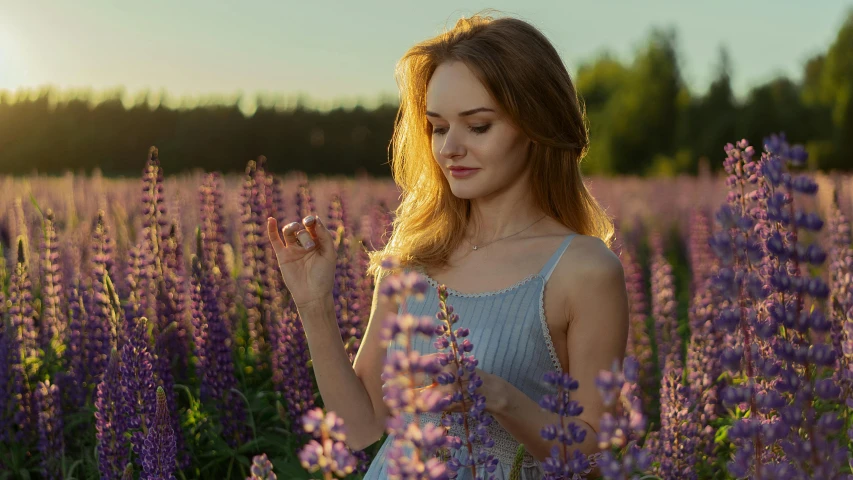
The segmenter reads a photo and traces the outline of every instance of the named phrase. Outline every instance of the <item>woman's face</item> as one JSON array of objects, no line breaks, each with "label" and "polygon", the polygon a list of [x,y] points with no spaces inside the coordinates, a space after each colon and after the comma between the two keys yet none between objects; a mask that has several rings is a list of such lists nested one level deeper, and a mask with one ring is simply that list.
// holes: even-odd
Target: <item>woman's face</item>
[{"label": "woman's face", "polygon": [[[469,199],[484,197],[504,190],[515,183],[523,180],[527,164],[530,140],[512,124],[471,70],[463,62],[448,62],[438,66],[428,84],[426,97],[427,117],[432,129],[432,148],[434,157],[448,181],[454,196]],[[452,175],[450,167],[475,167],[475,172],[464,177]]]}]

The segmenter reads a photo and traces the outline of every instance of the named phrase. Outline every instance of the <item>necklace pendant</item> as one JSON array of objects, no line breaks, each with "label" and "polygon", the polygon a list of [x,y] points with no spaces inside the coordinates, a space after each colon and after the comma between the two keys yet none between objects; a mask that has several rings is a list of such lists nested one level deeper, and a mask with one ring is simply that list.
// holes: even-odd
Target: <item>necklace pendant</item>
[{"label": "necklace pendant", "polygon": [[474,245],[473,248],[473,250],[477,250],[478,248],[478,246]]}]

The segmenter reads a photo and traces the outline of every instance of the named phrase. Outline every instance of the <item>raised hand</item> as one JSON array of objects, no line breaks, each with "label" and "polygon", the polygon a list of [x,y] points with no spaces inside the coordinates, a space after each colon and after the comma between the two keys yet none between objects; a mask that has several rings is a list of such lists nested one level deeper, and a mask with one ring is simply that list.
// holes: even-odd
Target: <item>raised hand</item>
[{"label": "raised hand", "polygon": [[275,252],[282,277],[297,307],[305,307],[315,302],[321,301],[331,296],[333,288],[337,254],[333,238],[327,228],[316,216],[311,215],[303,218],[303,223],[293,222],[286,225],[282,230],[284,241],[279,233],[277,222],[273,217],[268,218],[268,235]]}]

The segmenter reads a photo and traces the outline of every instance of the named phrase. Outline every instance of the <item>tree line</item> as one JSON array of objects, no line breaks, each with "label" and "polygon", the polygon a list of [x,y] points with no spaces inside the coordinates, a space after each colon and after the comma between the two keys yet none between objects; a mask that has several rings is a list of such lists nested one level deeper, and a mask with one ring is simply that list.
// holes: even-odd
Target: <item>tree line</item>
[{"label": "tree line", "polygon": [[[135,175],[149,146],[157,144],[166,169],[171,173],[200,168],[209,171],[240,172],[248,160],[264,154],[269,160],[268,168],[279,173],[298,169],[309,174],[350,175],[362,173],[388,176],[389,144],[398,105],[387,101],[373,108],[342,106],[328,110],[307,107],[302,101],[283,109],[280,102],[258,96],[254,113],[245,114],[239,100],[176,108],[160,102],[152,106],[148,94],[128,107],[117,94],[94,101],[91,93],[60,96],[50,87],[37,91],[0,91],[0,172],[18,174],[100,170],[106,175]],[[735,98],[731,85],[732,71],[727,50],[721,48],[713,81],[705,92],[691,92],[683,78],[679,61],[677,36],[673,29],[655,29],[630,63],[622,62],[607,53],[581,65],[573,78],[588,115],[592,143],[583,168],[588,173],[605,175],[696,174],[705,165],[716,171],[721,165],[724,144],[734,138],[746,138],[757,146],[768,133],[784,131],[789,141],[806,145],[810,155],[810,167],[825,170],[853,170],[853,10],[828,49],[805,62],[800,80],[780,76],[752,88],[742,101]]]}]

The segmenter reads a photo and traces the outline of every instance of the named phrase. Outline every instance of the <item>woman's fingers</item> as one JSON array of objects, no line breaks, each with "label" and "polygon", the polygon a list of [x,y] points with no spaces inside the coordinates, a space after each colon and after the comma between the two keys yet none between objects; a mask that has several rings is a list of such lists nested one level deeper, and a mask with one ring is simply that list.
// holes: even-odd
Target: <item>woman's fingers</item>
[{"label": "woman's fingers", "polygon": [[268,232],[268,236],[272,245],[276,255],[280,260],[282,255],[284,254],[285,245],[283,242],[281,237],[278,232],[278,228],[276,219],[272,217],[269,217],[267,222]]},{"label": "woman's fingers", "polygon": [[297,232],[296,236],[301,244],[306,250],[311,249],[315,246],[315,242],[311,235],[308,231],[303,229]]},{"label": "woman's fingers", "polygon": [[303,223],[307,231],[313,239],[317,239],[317,233],[316,229],[320,219],[313,215],[309,215],[303,219]]},{"label": "woman's fingers", "polygon": [[283,227],[283,234],[285,243],[288,248],[295,247],[299,247],[297,240],[297,230],[302,226],[297,222],[292,222]]}]

